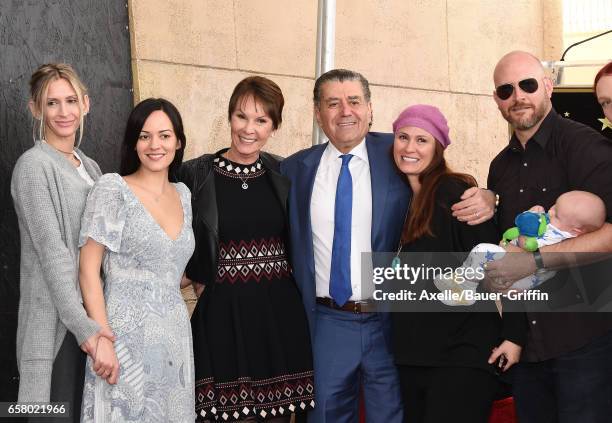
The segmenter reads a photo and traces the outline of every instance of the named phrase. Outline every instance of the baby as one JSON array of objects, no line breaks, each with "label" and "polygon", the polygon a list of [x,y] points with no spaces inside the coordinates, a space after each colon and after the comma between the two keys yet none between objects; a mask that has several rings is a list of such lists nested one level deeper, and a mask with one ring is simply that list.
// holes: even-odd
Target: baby
[{"label": "baby", "polygon": [[[583,191],[570,191],[559,196],[546,215],[542,206],[531,207],[530,212],[540,213],[548,224],[545,231],[535,238],[538,248],[594,231],[602,227],[606,217],[606,210],[603,201],[596,195]],[[454,293],[460,294],[468,290],[475,292],[480,281],[466,279],[463,275],[484,275],[483,266],[486,262],[502,259],[506,252],[502,247],[493,244],[483,243],[475,246],[461,267],[452,274],[446,273],[434,279],[435,286],[442,292],[449,290]],[[525,290],[534,288],[555,275],[556,271],[546,271],[535,273],[515,282],[510,288],[514,290]],[[442,300],[444,304],[452,306],[459,305],[472,305],[475,301],[463,293],[457,300],[453,299]],[[510,242],[525,249],[525,244],[529,244],[523,235],[522,235]]]}]

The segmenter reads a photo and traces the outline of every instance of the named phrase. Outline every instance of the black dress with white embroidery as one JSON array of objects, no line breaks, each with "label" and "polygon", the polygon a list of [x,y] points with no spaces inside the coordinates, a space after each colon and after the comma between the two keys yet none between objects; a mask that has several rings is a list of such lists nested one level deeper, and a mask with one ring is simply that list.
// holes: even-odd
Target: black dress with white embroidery
[{"label": "black dress with white embroidery", "polygon": [[245,167],[219,156],[214,159],[215,184],[219,223],[219,250],[216,280],[206,286],[192,317],[196,381],[196,411],[200,420],[233,421],[255,417],[259,420],[307,411],[314,406],[314,389],[310,340],[307,321],[299,292],[291,273],[286,250],[287,221],[282,207],[260,162]]}]

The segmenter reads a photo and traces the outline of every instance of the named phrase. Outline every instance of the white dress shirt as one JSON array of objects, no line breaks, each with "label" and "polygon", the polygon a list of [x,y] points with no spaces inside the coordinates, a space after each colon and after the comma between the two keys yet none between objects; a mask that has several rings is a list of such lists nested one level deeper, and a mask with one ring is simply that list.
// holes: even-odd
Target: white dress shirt
[{"label": "white dress shirt", "polygon": [[[316,297],[330,297],[329,286],[334,229],[335,201],[337,183],[343,160],[338,156],[343,155],[330,141],[322,156],[317,171],[314,183],[310,206],[311,221],[315,267],[316,291]],[[371,253],[372,198],[370,169],[365,139],[348,153],[354,156],[349,163],[353,189],[351,240],[351,255],[350,259],[352,296],[349,301],[358,301],[371,298],[373,287],[363,293],[361,279],[362,268],[361,257],[362,252]],[[369,283],[365,288],[370,288]]]}]

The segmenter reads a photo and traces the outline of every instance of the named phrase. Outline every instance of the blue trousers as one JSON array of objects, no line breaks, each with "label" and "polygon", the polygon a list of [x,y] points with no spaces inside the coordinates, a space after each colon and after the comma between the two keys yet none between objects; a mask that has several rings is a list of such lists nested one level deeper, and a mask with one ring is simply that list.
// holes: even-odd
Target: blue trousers
[{"label": "blue trousers", "polygon": [[597,339],[582,348],[557,358],[535,363],[522,363],[515,365],[514,374],[513,390],[519,421],[523,423],[608,423],[612,421],[612,331]]},{"label": "blue trousers", "polygon": [[317,305],[316,319],[313,346],[315,389],[315,409],[308,414],[308,423],[358,423],[360,388],[363,389],[366,413],[366,422],[371,423],[401,423],[403,417],[399,379],[391,350],[390,327],[389,316],[381,313],[368,313],[356,314],[351,312],[335,310],[322,305]]}]

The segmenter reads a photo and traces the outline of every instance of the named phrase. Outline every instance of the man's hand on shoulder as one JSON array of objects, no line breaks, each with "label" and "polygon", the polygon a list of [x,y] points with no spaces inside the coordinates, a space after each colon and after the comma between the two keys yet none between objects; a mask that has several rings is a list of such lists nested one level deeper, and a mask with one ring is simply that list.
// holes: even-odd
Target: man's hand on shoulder
[{"label": "man's hand on shoulder", "polygon": [[488,221],[493,217],[495,210],[496,196],[492,191],[475,187],[471,187],[466,190],[461,197],[461,201],[453,205],[451,209],[455,218],[462,222],[465,222],[469,225],[476,225]]}]

